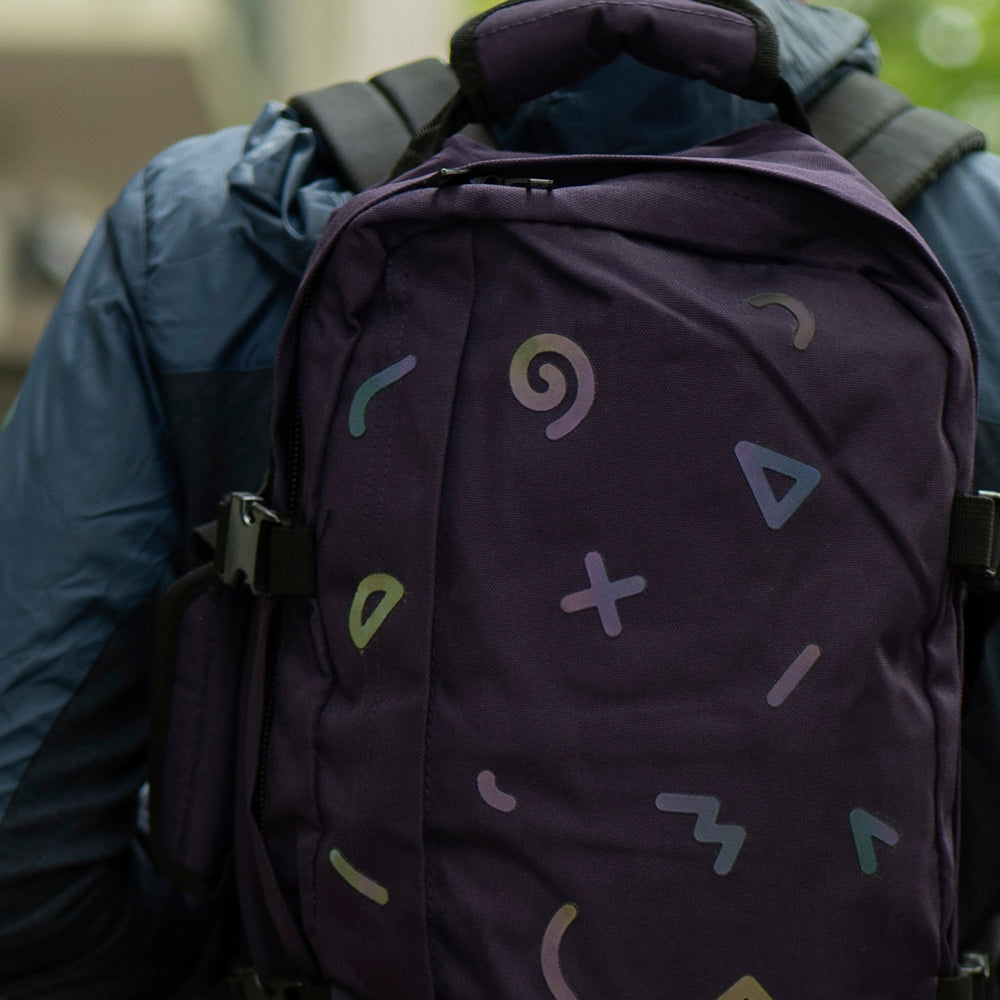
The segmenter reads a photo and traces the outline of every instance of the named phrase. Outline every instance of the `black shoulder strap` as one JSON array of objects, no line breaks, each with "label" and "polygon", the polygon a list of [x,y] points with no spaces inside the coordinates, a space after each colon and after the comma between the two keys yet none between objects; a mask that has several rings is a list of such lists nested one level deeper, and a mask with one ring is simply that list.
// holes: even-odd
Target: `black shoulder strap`
[{"label": "black shoulder strap", "polygon": [[810,105],[808,113],[816,137],[846,158],[899,209],[904,209],[951,165],[968,153],[986,148],[985,136],[973,126],[933,109],[916,106],[901,92],[866,72],[855,70],[846,74]]},{"label": "black shoulder strap", "polygon": [[[358,192],[387,178],[415,133],[453,97],[458,87],[456,77],[448,65],[435,58],[426,58],[376,75],[367,82],[347,82],[295,96],[288,102],[304,123],[318,133],[332,166],[350,190]],[[482,141],[491,142],[484,129],[475,136]]]}]

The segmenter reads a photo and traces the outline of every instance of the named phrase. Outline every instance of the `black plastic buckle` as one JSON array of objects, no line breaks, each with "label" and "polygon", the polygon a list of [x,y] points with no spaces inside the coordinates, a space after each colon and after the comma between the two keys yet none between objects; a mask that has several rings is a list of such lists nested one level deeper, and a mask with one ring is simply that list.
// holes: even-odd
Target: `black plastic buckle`
[{"label": "black plastic buckle", "polygon": [[264,505],[262,498],[254,494],[241,492],[227,494],[220,505],[218,521],[219,531],[216,553],[216,568],[225,584],[236,587],[245,582],[256,596],[269,592],[260,583],[259,570],[263,536],[275,526],[287,526],[289,522]]}]

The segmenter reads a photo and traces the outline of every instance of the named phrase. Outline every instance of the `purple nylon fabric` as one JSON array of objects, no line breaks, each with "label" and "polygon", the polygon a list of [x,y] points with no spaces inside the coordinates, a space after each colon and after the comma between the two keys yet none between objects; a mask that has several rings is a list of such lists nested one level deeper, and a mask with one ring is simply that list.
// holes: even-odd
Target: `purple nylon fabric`
[{"label": "purple nylon fabric", "polygon": [[578,79],[624,52],[649,65],[693,79],[702,79],[732,93],[746,94],[748,74],[756,55],[757,40],[754,25],[742,15],[692,0],[626,0],[571,2],[564,0],[531,0],[491,12],[476,28],[474,45],[489,97],[488,115],[509,113],[527,101]]},{"label": "purple nylon fabric", "polygon": [[168,738],[164,744],[154,822],[158,845],[173,873],[193,875],[210,886],[219,880],[232,849],[237,717],[237,702],[251,602],[249,595],[227,588],[217,581],[188,604],[178,622],[177,643],[179,651],[170,688]]},{"label": "purple nylon fabric", "polygon": [[[251,666],[244,715],[237,868],[252,957],[267,969],[323,975],[335,1000],[491,1000],[528,997],[717,1000],[733,989],[819,1000],[933,1000],[936,977],[954,968],[956,792],[960,683],[959,584],[946,565],[950,500],[970,485],[975,402],[975,354],[960,304],[918,236],[864,181],[812,140],[782,126],[761,126],[681,157],[619,159],[620,177],[547,191],[490,184],[422,187],[411,177],[357,197],[339,213],[314,258],[279,352],[274,505],[287,503],[293,462],[298,480],[296,522],[317,530],[319,597],[282,601],[280,630],[266,609]],[[551,160],[496,156],[457,139],[421,172],[488,157],[529,177],[554,176],[598,158]],[[307,430],[294,461],[283,444],[293,411]]]}]

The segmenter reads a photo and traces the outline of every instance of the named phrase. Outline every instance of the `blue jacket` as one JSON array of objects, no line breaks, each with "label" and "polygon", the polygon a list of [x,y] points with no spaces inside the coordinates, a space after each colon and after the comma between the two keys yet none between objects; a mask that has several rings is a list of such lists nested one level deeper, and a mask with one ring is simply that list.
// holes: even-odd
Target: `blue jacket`
[{"label": "blue jacket", "polygon": [[[300,274],[327,219],[351,195],[322,165],[315,136],[283,105],[271,103],[253,124],[183,141],[159,155],[127,185],[100,223],[51,317],[16,405],[0,436],[0,954],[0,997],[150,997],[185,992],[180,983],[205,947],[198,913],[154,877],[136,843],[136,793],[144,781],[146,686],[154,599],[184,567],[187,530],[212,515],[217,498],[228,489],[256,489],[265,472],[270,375],[277,341]],[[770,114],[768,109],[622,59],[581,84],[537,100],[494,128],[502,147],[548,151],[667,152],[728,132]],[[966,303],[981,343],[979,485],[1000,485],[1000,158],[976,152],[955,166],[914,204],[908,215],[940,258]],[[760,3],[779,28],[784,75],[807,102],[847,63],[876,73],[880,59],[865,24],[850,14],[783,0]],[[983,717],[981,744],[965,773],[980,770],[985,785],[999,756]],[[971,924],[1000,906],[1000,867],[972,910]],[[1000,676],[1000,647],[988,659],[979,683],[993,689]]]}]

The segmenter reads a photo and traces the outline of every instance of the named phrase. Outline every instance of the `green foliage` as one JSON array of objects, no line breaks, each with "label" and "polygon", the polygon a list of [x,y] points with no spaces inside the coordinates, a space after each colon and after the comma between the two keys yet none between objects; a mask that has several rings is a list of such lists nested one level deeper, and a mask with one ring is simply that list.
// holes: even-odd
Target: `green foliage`
[{"label": "green foliage", "polygon": [[907,93],[918,103],[936,107],[972,121],[990,135],[992,148],[1000,149],[1000,2],[996,0],[847,0],[844,5],[861,15],[870,23],[884,54],[883,78]]},{"label": "green foliage", "polygon": [[[987,134],[992,149],[1000,152],[1000,0],[841,0],[839,5],[854,11],[871,25],[884,55],[883,78],[908,94],[916,103],[938,108],[973,122]],[[486,9],[489,0],[467,0],[470,14]]]}]

